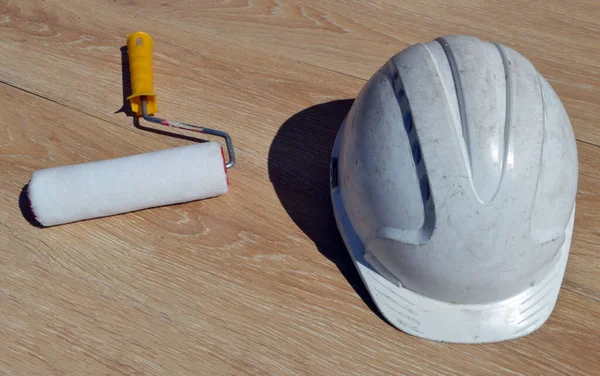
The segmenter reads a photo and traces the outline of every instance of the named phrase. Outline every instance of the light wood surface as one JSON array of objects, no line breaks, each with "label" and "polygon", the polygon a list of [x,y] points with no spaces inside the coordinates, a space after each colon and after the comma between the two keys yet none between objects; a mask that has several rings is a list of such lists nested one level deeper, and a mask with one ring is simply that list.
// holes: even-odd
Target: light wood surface
[{"label": "light wood surface", "polygon": [[[0,0],[0,290],[0,373],[11,375],[211,375],[226,374],[317,375],[461,374],[484,375],[595,375],[600,374],[600,103],[600,4],[597,0],[499,1],[470,0],[461,2],[292,0],[158,1]],[[329,153],[339,124],[363,84],[390,56],[409,45],[453,33],[469,34],[506,44],[525,54],[556,89],[572,120],[578,142],[580,174],[574,238],[564,283],[555,310],[547,323],[532,335],[513,341],[487,345],[456,345],[416,339],[389,326],[374,310],[334,225],[328,190]],[[226,130],[234,137],[239,160],[230,176],[232,191],[218,198],[43,229],[32,226],[21,212],[22,190],[35,169],[110,158],[188,144],[194,140],[167,136],[154,126],[138,127],[124,111],[123,51],[126,35],[141,28],[155,37],[155,82],[161,116]]]}]

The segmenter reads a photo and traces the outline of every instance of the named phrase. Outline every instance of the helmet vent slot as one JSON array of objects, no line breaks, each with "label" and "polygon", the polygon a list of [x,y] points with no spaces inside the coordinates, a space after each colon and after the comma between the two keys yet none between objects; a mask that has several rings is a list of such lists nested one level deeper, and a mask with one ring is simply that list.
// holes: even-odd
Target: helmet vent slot
[{"label": "helmet vent slot", "polygon": [[409,142],[411,146],[412,156],[417,175],[419,178],[419,185],[424,205],[429,201],[431,194],[429,183],[418,135],[414,124],[414,120],[407,94],[397,70],[393,70],[391,82],[402,114],[402,119],[404,124],[404,128],[408,137]]}]

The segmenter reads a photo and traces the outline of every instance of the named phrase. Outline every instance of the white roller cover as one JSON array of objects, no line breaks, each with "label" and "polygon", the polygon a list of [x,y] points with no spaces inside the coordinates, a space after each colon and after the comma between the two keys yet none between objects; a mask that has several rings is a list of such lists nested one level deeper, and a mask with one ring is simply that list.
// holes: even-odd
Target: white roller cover
[{"label": "white roller cover", "polygon": [[46,169],[34,172],[28,188],[28,194],[33,215],[43,226],[52,226],[87,219],[106,216],[148,208],[185,202],[217,196],[228,191],[228,182],[223,153],[221,145],[215,142],[207,142],[199,144],[102,161]]}]

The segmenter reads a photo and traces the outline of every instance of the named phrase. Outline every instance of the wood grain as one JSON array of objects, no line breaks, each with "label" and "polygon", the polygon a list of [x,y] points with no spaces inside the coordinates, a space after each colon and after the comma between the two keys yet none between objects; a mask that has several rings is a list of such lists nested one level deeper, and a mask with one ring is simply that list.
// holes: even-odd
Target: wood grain
[{"label": "wood grain", "polygon": [[[68,0],[0,1],[0,89],[2,125],[0,133],[0,284],[2,288],[0,336],[0,374],[21,375],[327,374],[385,375],[394,374],[448,375],[453,374],[550,374],[593,375],[600,368],[600,175],[600,133],[597,123],[600,113],[600,5],[595,0],[506,2],[471,1],[433,4],[419,1],[336,2],[332,1],[127,1],[99,2]],[[329,154],[337,128],[366,79],[393,54],[411,44],[451,33],[471,34],[504,43],[524,53],[549,80],[565,103],[578,138],[580,173],[574,240],[561,294],[550,320],[533,335],[513,341],[482,346],[453,345],[416,339],[394,329],[375,313],[334,225],[328,192]],[[218,198],[44,229],[30,225],[21,212],[19,197],[32,172],[41,168],[116,157],[192,143],[193,139],[169,137],[154,127],[140,128],[122,111],[124,87],[122,46],[127,35],[138,28],[150,32],[155,40],[155,83],[162,116],[228,130],[237,146],[239,162],[231,174],[232,191]]]}]

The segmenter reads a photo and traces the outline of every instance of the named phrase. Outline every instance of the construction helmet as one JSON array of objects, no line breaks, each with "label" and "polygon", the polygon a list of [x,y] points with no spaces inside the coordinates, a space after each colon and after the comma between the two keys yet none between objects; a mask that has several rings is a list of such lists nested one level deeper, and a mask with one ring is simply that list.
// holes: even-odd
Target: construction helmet
[{"label": "construction helmet", "polygon": [[525,57],[507,47],[466,36],[448,36],[423,44],[413,45],[391,58],[364,86],[340,128],[333,151],[331,166],[331,193],[337,224],[361,277],[377,307],[391,324],[405,332],[433,340],[468,343],[494,342],[523,336],[537,329],[546,321],[554,307],[565,271],[572,235],[578,172],[576,143],[567,113],[554,90]]}]

